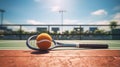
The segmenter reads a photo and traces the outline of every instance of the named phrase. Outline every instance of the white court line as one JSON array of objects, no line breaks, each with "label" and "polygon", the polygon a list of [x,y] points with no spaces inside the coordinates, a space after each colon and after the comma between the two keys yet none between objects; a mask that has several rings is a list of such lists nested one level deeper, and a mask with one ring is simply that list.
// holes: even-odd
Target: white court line
[{"label": "white court line", "polygon": [[22,42],[27,42],[25,41],[2,41],[4,42],[1,41],[0,43],[15,43],[19,42],[17,43]]},{"label": "white court line", "polygon": [[[107,49],[92,49],[80,48],[71,48],[73,47],[69,48],[70,47],[66,48],[55,48],[56,51],[57,49],[64,50],[120,50],[120,47],[111,47]],[[18,48],[14,47],[0,47],[0,50],[32,50],[26,47],[16,47]],[[54,50],[54,49],[53,48],[53,50]]]},{"label": "white court line", "polygon": [[16,47],[18,48],[14,47],[0,47],[0,50],[28,50],[30,48],[24,47]]}]

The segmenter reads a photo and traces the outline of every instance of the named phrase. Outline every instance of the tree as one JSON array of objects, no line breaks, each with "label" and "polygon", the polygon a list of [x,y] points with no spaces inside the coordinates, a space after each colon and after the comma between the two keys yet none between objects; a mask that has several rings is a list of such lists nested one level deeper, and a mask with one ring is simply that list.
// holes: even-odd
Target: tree
[{"label": "tree", "polygon": [[76,34],[76,31],[72,30],[71,32],[70,30],[70,34]]},{"label": "tree", "polygon": [[98,30],[100,29],[96,30],[95,29],[94,34],[104,34],[106,32],[103,30]]},{"label": "tree", "polygon": [[62,33],[66,34],[69,34],[69,31],[67,30],[64,32]]},{"label": "tree", "polygon": [[91,31],[87,30],[83,33],[85,34],[89,34],[90,32]]},{"label": "tree", "polygon": [[18,34],[29,34],[29,32],[27,32],[24,30],[19,29],[15,31],[13,31],[13,33]]},{"label": "tree", "polygon": [[110,28],[111,30],[116,28],[117,26],[117,22],[115,21],[111,21],[110,24]]}]

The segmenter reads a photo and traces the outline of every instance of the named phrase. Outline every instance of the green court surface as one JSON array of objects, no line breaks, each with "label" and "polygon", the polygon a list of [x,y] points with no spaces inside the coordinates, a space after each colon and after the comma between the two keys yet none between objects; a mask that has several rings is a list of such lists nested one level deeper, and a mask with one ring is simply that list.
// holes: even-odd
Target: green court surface
[{"label": "green court surface", "polygon": [[[55,40],[62,43],[68,43],[79,44],[77,43],[84,44],[108,44],[109,46],[108,50],[109,49],[115,49],[116,51],[116,49],[120,50],[120,40]],[[26,40],[0,40],[0,50],[10,50],[8,49],[13,50],[28,50],[29,49],[26,45]],[[55,49],[87,49],[85,48],[77,48],[73,47],[75,48],[69,47],[60,47]]]}]

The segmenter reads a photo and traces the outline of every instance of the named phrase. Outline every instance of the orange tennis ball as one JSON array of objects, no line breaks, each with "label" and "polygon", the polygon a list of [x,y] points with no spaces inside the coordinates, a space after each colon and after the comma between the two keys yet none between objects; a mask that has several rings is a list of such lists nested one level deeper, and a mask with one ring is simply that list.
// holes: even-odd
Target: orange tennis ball
[{"label": "orange tennis ball", "polygon": [[[37,43],[37,46],[42,50],[46,50],[50,47],[52,42],[52,38],[49,34],[45,33],[42,33],[38,35],[36,39]],[[49,41],[44,41],[42,40],[48,40]],[[40,42],[41,40],[43,41],[42,42]]]}]

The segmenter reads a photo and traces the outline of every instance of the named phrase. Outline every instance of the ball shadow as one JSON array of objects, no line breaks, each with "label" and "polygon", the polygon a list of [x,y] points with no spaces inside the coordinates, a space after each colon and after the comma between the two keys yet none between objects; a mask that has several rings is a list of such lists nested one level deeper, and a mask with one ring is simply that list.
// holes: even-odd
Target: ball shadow
[{"label": "ball shadow", "polygon": [[49,53],[49,50],[38,50],[31,52],[31,54],[45,54]]}]

